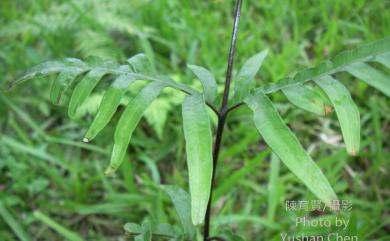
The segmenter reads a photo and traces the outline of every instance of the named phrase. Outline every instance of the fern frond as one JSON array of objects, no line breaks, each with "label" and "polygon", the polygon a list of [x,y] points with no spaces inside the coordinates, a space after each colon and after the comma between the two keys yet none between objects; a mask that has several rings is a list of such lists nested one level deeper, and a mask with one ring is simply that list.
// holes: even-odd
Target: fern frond
[{"label": "fern frond", "polygon": [[[256,89],[268,94],[294,85],[303,84],[308,81],[323,77],[327,75],[331,75],[343,71],[347,71],[349,67],[353,65],[353,64],[371,61],[375,61],[377,59],[382,59],[390,53],[390,36],[383,39],[370,43],[363,45],[352,50],[342,52],[332,59],[325,62],[316,67],[310,68],[305,69],[296,73],[294,77],[290,77],[284,78],[275,83],[270,83]],[[390,85],[388,82],[387,85]]]},{"label": "fern frond", "polygon": [[[357,78],[362,80],[390,97],[390,77],[366,63],[376,61],[389,68],[390,63],[390,37],[381,40],[367,44],[349,51],[342,52],[330,61],[325,62],[317,67],[305,69],[299,72],[293,77],[285,78],[276,83],[267,84],[254,90],[251,94],[247,95],[244,101],[253,112],[253,120],[256,127],[266,142],[293,173],[318,197],[329,206],[337,197],[323,174],[303,148],[295,136],[285,124],[272,103],[266,95],[281,89],[291,103],[305,110],[322,115],[327,112],[326,105],[332,105],[338,118],[346,148],[349,154],[356,155],[360,145],[360,115],[358,109],[346,87],[330,75],[341,71],[348,72]],[[323,91],[327,97],[309,88],[309,81],[314,81]]]},{"label": "fern frond", "polygon": [[[129,59],[127,64],[123,65],[119,65],[109,61],[102,61],[98,59],[94,59],[86,62],[73,58],[69,58],[45,62],[34,67],[25,73],[21,78],[10,83],[9,88],[19,84],[30,79],[44,77],[49,75],[58,74],[52,86],[50,95],[53,102],[59,103],[61,98],[67,90],[73,88],[69,104],[68,113],[70,117],[74,118],[79,108],[92,93],[100,81],[107,75],[114,77],[114,78],[103,97],[96,115],[83,140],[87,142],[92,139],[106,126],[113,116],[126,92],[133,82],[137,80],[142,80],[150,82],[139,94],[128,103],[117,125],[115,135],[114,145],[110,165],[106,171],[107,174],[111,174],[118,168],[124,157],[125,152],[130,141],[131,135],[141,118],[146,109],[154,100],[162,89],[170,87],[190,95],[199,95],[200,93],[188,86],[180,83],[177,83],[166,76],[151,73],[150,63],[144,54],[139,54]],[[74,87],[73,82],[77,82]]]},{"label": "fern frond", "polygon": [[[330,110],[329,105],[334,107],[340,124],[342,135],[348,151],[352,156],[358,152],[360,143],[360,121],[359,112],[348,91],[340,82],[330,76],[339,72],[346,72],[363,81],[388,96],[390,96],[390,76],[368,64],[368,62],[378,62],[388,68],[390,64],[390,37],[385,38],[339,54],[331,60],[326,61],[322,64],[313,68],[308,68],[298,72],[294,77],[288,77],[283,79],[276,83],[267,84],[254,90],[254,94],[259,93],[271,94],[281,89],[291,103],[307,111],[322,115],[326,113]],[[309,81],[313,81],[325,92],[331,103],[307,88]]]}]

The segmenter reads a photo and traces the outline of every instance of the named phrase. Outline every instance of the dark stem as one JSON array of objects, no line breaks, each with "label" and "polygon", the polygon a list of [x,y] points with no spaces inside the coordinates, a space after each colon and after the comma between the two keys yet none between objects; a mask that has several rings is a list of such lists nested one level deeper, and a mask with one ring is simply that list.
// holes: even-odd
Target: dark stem
[{"label": "dark stem", "polygon": [[213,148],[213,169],[210,195],[207,209],[206,213],[204,230],[203,235],[205,241],[209,240],[210,219],[212,198],[214,184],[216,171],[223,132],[226,119],[228,112],[228,101],[233,68],[236,45],[240,15],[241,8],[242,4],[242,0],[237,0],[235,12],[235,17],[233,31],[232,35],[227,69],[224,89],[223,98],[221,106],[218,117],[218,121],[216,133],[215,140]]},{"label": "dark stem", "polygon": [[228,113],[236,109],[245,103],[243,102],[239,102],[241,103],[238,103],[234,105],[229,108],[228,109],[227,111]]}]

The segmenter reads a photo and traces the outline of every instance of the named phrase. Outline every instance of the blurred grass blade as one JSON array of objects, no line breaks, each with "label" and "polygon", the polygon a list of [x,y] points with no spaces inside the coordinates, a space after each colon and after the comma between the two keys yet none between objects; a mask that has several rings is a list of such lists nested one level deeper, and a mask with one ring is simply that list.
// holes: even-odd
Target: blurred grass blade
[{"label": "blurred grass blade", "polygon": [[268,184],[268,203],[267,214],[268,220],[273,221],[275,216],[276,210],[279,203],[280,193],[279,171],[280,169],[280,161],[276,154],[272,153],[270,163],[270,172]]},{"label": "blurred grass blade", "polygon": [[245,241],[247,240],[242,237],[234,233],[230,230],[226,229],[228,230],[223,230],[221,234],[220,235],[221,238],[225,238],[223,239],[221,240],[237,241]]},{"label": "blurred grass blade", "polygon": [[347,71],[354,76],[359,79],[364,81],[364,82],[380,91],[389,97],[390,97],[390,76],[386,75],[382,72],[376,69],[365,63],[356,63],[346,68]]},{"label": "blurred grass blade", "polygon": [[103,76],[103,75],[107,73],[107,70],[102,68],[96,68],[88,72],[86,76],[77,84],[73,91],[72,95],[70,99],[68,113],[71,118],[74,118],[76,115],[77,108],[84,102],[91,93]]},{"label": "blurred grass blade", "polygon": [[268,53],[268,49],[266,49],[250,58],[245,62],[240,70],[237,75],[234,87],[234,99],[238,102],[244,99],[249,93],[250,85],[256,74],[260,68],[262,64]]},{"label": "blurred grass blade", "polygon": [[252,172],[260,162],[261,163],[270,153],[269,149],[268,149],[263,151],[258,155],[256,155],[253,159],[246,161],[246,164],[238,170],[234,171],[234,173],[229,173],[230,175],[224,178],[221,178],[220,182],[213,192],[213,198],[214,200],[218,200],[221,196],[225,195],[234,188],[235,188],[239,185],[240,181],[245,180],[245,175]]},{"label": "blurred grass blade", "polygon": [[210,190],[213,166],[212,159],[212,139],[210,122],[205,103],[201,95],[190,95],[185,97],[182,106],[183,126],[186,145],[187,164],[189,176],[189,181],[191,200],[191,215],[193,224],[198,225],[202,223],[204,219],[210,194]]},{"label": "blurred grass blade", "polygon": [[142,89],[140,93],[129,102],[121,116],[116,127],[114,138],[114,144],[111,157],[110,164],[105,171],[106,175],[110,175],[114,173],[118,168],[122,162],[124,157],[131,138],[132,134],[141,118],[145,110],[153,101],[157,97],[161,90],[167,86],[166,83],[160,82],[152,82]]},{"label": "blurred grass blade", "polygon": [[15,112],[20,119],[26,124],[33,129],[36,134],[41,137],[45,138],[48,136],[47,135],[40,125],[38,125],[31,116],[29,116],[27,112],[20,108],[18,108],[20,107],[11,101],[11,100],[1,93],[0,94],[0,101],[1,101],[7,105],[11,110]]},{"label": "blurred grass blade", "polygon": [[331,106],[325,101],[323,97],[314,90],[311,89],[305,85],[297,85],[282,89],[282,90],[289,101],[296,106],[309,112],[322,116],[326,115],[331,112]]},{"label": "blurred grass blade", "polygon": [[390,53],[388,53],[381,55],[377,56],[377,58],[375,60],[380,63],[384,65],[385,66],[390,69]]},{"label": "blurred grass blade", "polygon": [[60,104],[63,95],[66,91],[68,86],[70,86],[74,79],[83,72],[83,69],[75,67],[71,67],[73,68],[68,68],[61,72],[53,82],[51,87],[50,94],[50,99],[53,104]]},{"label": "blurred grass blade", "polygon": [[34,214],[34,217],[47,225],[53,229],[68,240],[73,241],[84,241],[84,239],[79,236],[79,235],[75,233],[63,226],[44,214],[39,211],[34,211],[33,216]]},{"label": "blurred grass blade", "polygon": [[340,123],[342,133],[347,150],[349,154],[354,155],[359,151],[360,143],[360,118],[359,111],[356,105],[353,101],[348,90],[338,81],[330,76],[327,76],[322,78],[315,81],[318,85],[322,88],[329,98],[335,109],[336,114]]},{"label": "blurred grass blade", "polygon": [[136,80],[133,76],[127,75],[122,75],[115,79],[111,86],[108,88],[103,97],[98,110],[94,119],[86,133],[83,141],[87,142],[93,139],[109,122],[115,113],[119,105],[121,100],[125,93],[128,87]]},{"label": "blurred grass blade", "polygon": [[168,194],[171,199],[173,204],[182,224],[184,231],[184,232],[189,240],[195,240],[195,233],[196,231],[194,225],[192,224],[191,217],[191,200],[190,195],[182,189],[180,187],[168,185],[161,185],[161,188]]},{"label": "blurred grass blade", "polygon": [[320,199],[327,205],[330,206],[332,201],[337,199],[336,195],[322,171],[305,151],[296,137],[283,121],[273,104],[265,94],[259,91],[255,94],[244,100],[253,112],[253,120],[255,125],[267,144],[273,151],[298,178]]},{"label": "blurred grass blade", "polygon": [[43,149],[38,147],[25,145],[24,143],[21,143],[14,139],[5,135],[2,135],[0,139],[2,143],[3,143],[9,146],[19,153],[23,153],[30,154],[30,155],[47,161],[52,164],[61,166],[62,167],[66,169],[70,169],[70,165],[60,159],[57,159],[56,157],[49,154],[44,150]]},{"label": "blurred grass blade", "polygon": [[188,65],[188,67],[197,77],[201,82],[203,86],[205,98],[209,103],[213,103],[216,97],[217,93],[217,86],[216,81],[214,77],[210,71],[203,67],[195,65]]},{"label": "blurred grass blade", "polygon": [[8,224],[9,226],[20,240],[23,241],[28,241],[32,240],[30,236],[28,234],[24,229],[21,224],[17,222],[17,221],[13,216],[7,209],[1,200],[0,201],[0,215],[4,221],[4,222]]},{"label": "blurred grass blade", "polygon": [[146,55],[142,53],[135,55],[128,59],[127,61],[130,65],[131,66],[133,71],[137,73],[145,73],[149,74],[154,72],[154,69],[152,68],[152,64]]}]

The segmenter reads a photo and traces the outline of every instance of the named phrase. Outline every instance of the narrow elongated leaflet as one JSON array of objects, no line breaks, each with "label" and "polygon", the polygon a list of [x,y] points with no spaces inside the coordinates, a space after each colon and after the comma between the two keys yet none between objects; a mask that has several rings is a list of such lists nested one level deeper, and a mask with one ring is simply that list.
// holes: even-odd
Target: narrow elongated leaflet
[{"label": "narrow elongated leaflet", "polygon": [[191,218],[191,202],[190,195],[182,189],[176,186],[166,185],[162,185],[161,188],[168,194],[171,199],[177,213],[182,224],[183,228],[188,240],[194,240],[195,232],[196,232],[195,227],[192,223]]},{"label": "narrow elongated leaflet", "polygon": [[186,97],[182,105],[182,111],[184,135],[186,143],[186,147],[187,163],[189,175],[189,181],[191,200],[191,215],[193,224],[198,225],[202,223],[204,219],[210,194],[210,189],[211,185],[213,164],[212,161],[212,140],[210,122],[205,103],[201,95],[191,95]]},{"label": "narrow elongated leaflet", "polygon": [[217,93],[217,86],[216,81],[214,77],[210,71],[203,67],[194,65],[188,65],[188,67],[197,77],[201,82],[203,86],[205,98],[209,103],[213,103],[216,97]]},{"label": "narrow elongated leaflet", "polygon": [[314,90],[311,89],[304,85],[295,85],[290,87],[282,89],[282,91],[290,102],[298,107],[315,114],[322,116],[328,114],[331,110],[331,105],[327,104],[323,97]]},{"label": "narrow elongated leaflet", "polygon": [[61,100],[61,99],[63,95],[76,77],[81,74],[84,70],[80,68],[76,67],[72,67],[66,69],[60,73],[54,81],[53,81],[50,93],[50,99],[53,104],[60,104]]},{"label": "narrow elongated leaflet", "polygon": [[376,69],[365,63],[356,63],[352,65],[347,67],[346,70],[351,74],[357,78],[364,81],[365,82],[369,85],[377,89],[389,97],[390,97],[390,76],[386,75],[382,72]]},{"label": "narrow elongated leaflet", "polygon": [[152,82],[142,89],[140,93],[130,101],[121,116],[119,120],[115,131],[114,140],[114,144],[111,157],[110,163],[108,167],[105,172],[106,175],[109,175],[115,172],[119,167],[123,160],[133,132],[141,118],[145,110],[153,101],[157,97],[161,90],[167,86],[167,83],[157,82]]},{"label": "narrow elongated leaflet", "polygon": [[253,120],[255,125],[267,144],[280,159],[313,193],[327,205],[330,206],[332,201],[337,199],[336,195],[322,171],[305,151],[296,137],[283,121],[273,104],[263,92],[258,91],[253,95],[249,96],[245,101],[253,112]]},{"label": "narrow elongated leaflet", "polygon": [[93,139],[109,122],[116,111],[119,105],[122,98],[130,84],[137,80],[133,76],[129,75],[122,75],[115,79],[111,86],[107,89],[100,104],[99,108],[94,119],[84,137],[83,141],[87,142]]},{"label": "narrow elongated leaflet", "polygon": [[360,117],[358,108],[353,101],[347,88],[338,81],[330,76],[326,76],[314,81],[322,88],[329,98],[335,109],[336,114],[340,123],[342,133],[347,150],[349,154],[354,155],[359,151],[360,141]]},{"label": "narrow elongated leaflet", "polygon": [[390,69],[390,53],[388,53],[380,55],[375,58],[376,61],[382,64],[388,68]]},{"label": "narrow elongated leaflet", "polygon": [[90,71],[76,86],[72,93],[72,95],[70,99],[68,110],[68,114],[71,118],[75,117],[77,109],[85,100],[91,93],[98,83],[103,76],[103,75],[107,73],[107,70],[102,68],[95,68]]},{"label": "narrow elongated leaflet", "polygon": [[247,60],[246,61],[238,72],[234,86],[234,101],[239,102],[245,98],[249,93],[250,85],[256,74],[260,68],[262,64],[268,53],[268,49],[267,49],[251,57]]}]

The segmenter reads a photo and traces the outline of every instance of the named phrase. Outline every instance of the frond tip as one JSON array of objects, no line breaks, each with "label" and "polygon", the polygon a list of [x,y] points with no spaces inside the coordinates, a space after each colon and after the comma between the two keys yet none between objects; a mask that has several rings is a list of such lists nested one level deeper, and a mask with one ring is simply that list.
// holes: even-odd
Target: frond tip
[{"label": "frond tip", "polygon": [[[93,121],[87,131],[83,139],[84,142],[89,142],[107,125],[114,115],[123,98],[131,85],[138,80],[143,80],[149,82],[143,90],[135,97],[129,103],[122,114],[116,127],[114,142],[110,163],[105,173],[109,175],[114,173],[119,167],[123,160],[133,132],[141,118],[145,110],[155,99],[164,88],[170,87],[190,95],[200,95],[197,91],[185,85],[173,81],[169,77],[155,74],[150,67],[150,63],[144,54],[138,54],[128,60],[128,64],[122,65],[118,65],[109,61],[103,61],[96,59],[92,62],[85,62],[81,60],[73,58],[68,58],[50,61],[40,64],[30,69],[20,78],[8,84],[9,89],[27,80],[50,75],[58,74],[52,85],[50,96],[51,101],[56,104],[60,103],[63,96],[69,89],[73,88],[69,104],[68,113],[71,118],[75,118],[79,108],[91,94],[94,90],[98,83],[102,81],[104,76],[110,76],[115,77],[104,79],[104,81],[114,79],[104,95],[96,115]],[[76,82],[74,87],[73,82]]]}]

